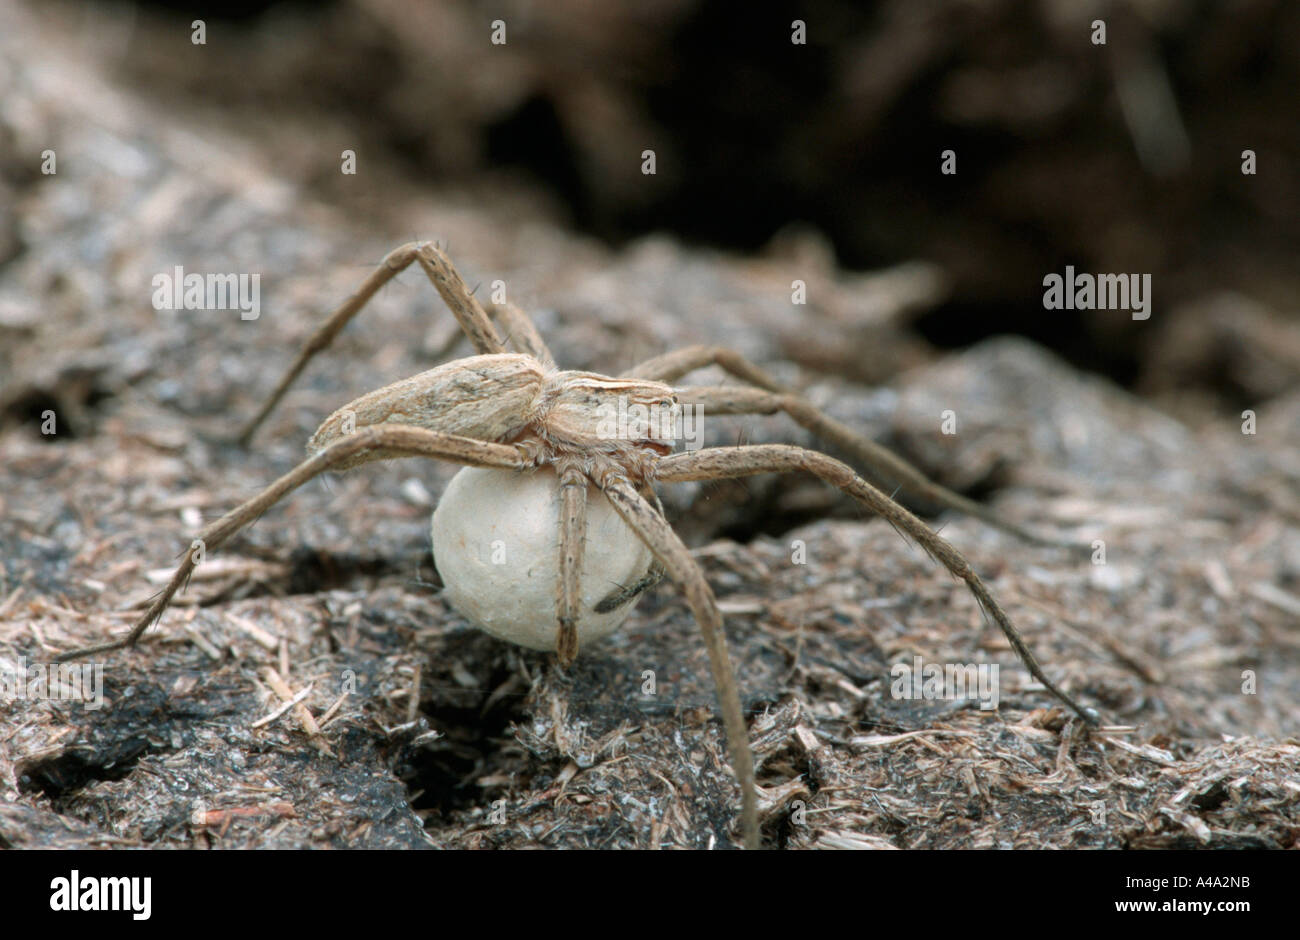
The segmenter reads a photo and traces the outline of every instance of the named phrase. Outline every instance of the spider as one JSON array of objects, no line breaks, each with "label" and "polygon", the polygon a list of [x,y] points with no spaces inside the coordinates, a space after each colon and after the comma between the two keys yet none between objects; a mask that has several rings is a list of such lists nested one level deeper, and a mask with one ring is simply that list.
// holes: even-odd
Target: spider
[{"label": "spider", "polygon": [[[784,414],[861,462],[876,480],[890,480],[925,500],[967,513],[1034,543],[1062,546],[1002,521],[987,509],[933,483],[892,453],[831,418],[730,349],[695,345],[652,358],[620,377],[560,369],[527,314],[511,304],[495,305],[494,312],[516,352],[509,352],[494,324],[438,245],[415,241],[394,250],[310,336],[265,403],[243,430],[239,441],[246,445],[314,355],[324,350],[382,286],[414,262],[423,269],[478,353],[365,394],[326,418],[307,445],[311,456],[252,498],[203,529],[168,582],[125,636],[110,642],[71,651],[60,660],[132,646],[162,613],[202,559],[301,485],[322,473],[385,459],[423,456],[479,469],[478,492],[504,491],[520,501],[548,499],[559,530],[558,551],[552,540],[553,603],[531,613],[532,626],[522,632],[487,622],[494,601],[457,588],[454,564],[439,565],[451,602],[485,629],[527,645],[554,650],[562,667],[572,663],[583,640],[589,641],[615,629],[640,593],[665,575],[680,587],[702,633],[717,689],[732,768],[741,789],[741,827],[745,848],[760,846],[754,766],[719,609],[705,575],[664,516],[651,485],[799,471],[813,474],[884,518],[967,585],[984,611],[997,623],[1031,674],[1089,725],[1098,724],[1097,713],[1077,703],[1046,676],[1005,613],[961,554],[910,512],[842,462],[815,450],[785,445],[731,446],[673,453],[673,437],[645,422],[630,422],[621,436],[608,433],[609,407],[675,410],[690,404],[714,415]],[[603,558],[584,557],[588,512],[610,510],[623,522],[622,536],[644,546],[644,572],[606,596],[583,594],[582,575]],[[737,386],[683,387],[672,384],[693,371],[713,364],[746,384]],[[434,518],[435,552],[440,553],[438,515],[469,468],[453,479]]]}]

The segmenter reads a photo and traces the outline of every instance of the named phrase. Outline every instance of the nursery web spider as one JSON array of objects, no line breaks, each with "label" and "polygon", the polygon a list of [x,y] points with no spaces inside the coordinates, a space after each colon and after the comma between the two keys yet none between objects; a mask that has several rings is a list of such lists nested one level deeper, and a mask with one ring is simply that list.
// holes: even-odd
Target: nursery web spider
[{"label": "nursery web spider", "polygon": [[[549,474],[559,534],[550,647],[565,666],[577,656],[583,618],[617,609],[664,574],[679,585],[702,632],[717,689],[733,770],[741,789],[743,842],[749,848],[760,846],[753,761],[717,602],[697,562],[665,519],[651,484],[804,471],[838,488],[909,536],[967,586],[983,609],[997,623],[1032,676],[1087,723],[1097,724],[1097,713],[1078,704],[1046,676],[1013,624],[963,556],[919,519],[840,461],[816,451],[783,444],[721,447],[671,454],[672,443],[661,435],[637,432],[616,440],[598,431],[597,411],[614,400],[670,408],[689,402],[712,415],[783,414],[856,458],[876,480],[888,480],[927,501],[962,511],[1034,543],[1057,545],[997,519],[989,510],[933,483],[895,455],[828,416],[731,350],[696,345],[650,359],[619,378],[559,369],[529,317],[512,304],[497,305],[494,312],[517,352],[508,352],[494,324],[438,245],[416,241],[392,251],[342,305],[313,333],[264,405],[242,431],[245,445],[311,359],[327,346],[383,285],[414,262],[424,270],[478,353],[363,395],[326,419],[308,443],[311,456],[258,494],[203,529],[194,545],[213,551],[295,489],[323,472],[399,457],[425,457],[516,474]],[[643,578],[584,609],[581,584],[589,500],[606,500],[654,558]],[[64,659],[131,646],[156,621],[202,559],[200,549],[192,546],[165,587],[122,639],[64,654]],[[725,387],[674,387],[684,375],[714,364],[745,384]]]}]

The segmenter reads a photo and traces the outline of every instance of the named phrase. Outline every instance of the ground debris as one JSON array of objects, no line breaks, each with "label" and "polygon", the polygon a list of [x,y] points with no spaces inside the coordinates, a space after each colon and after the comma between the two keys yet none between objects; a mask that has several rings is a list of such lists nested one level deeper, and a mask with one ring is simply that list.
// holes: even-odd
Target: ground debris
[{"label": "ground debris", "polygon": [[[0,330],[0,670],[15,676],[61,651],[123,632],[197,529],[293,466],[316,423],[354,395],[428,367],[446,317],[418,276],[395,283],[307,374],[248,452],[227,443],[236,418],[249,414],[319,317],[410,231],[447,239],[469,278],[505,276],[565,365],[617,373],[642,359],[691,342],[728,345],[759,361],[839,418],[894,446],[939,480],[985,499],[1012,519],[1104,550],[1105,564],[1027,545],[965,518],[935,517],[945,536],[971,559],[1056,681],[1104,714],[1108,729],[1088,734],[1035,685],[964,588],[886,526],[813,481],[760,479],[666,490],[665,503],[727,610],[727,631],[757,759],[765,840],[785,848],[1297,847],[1300,551],[1300,394],[1281,394],[1259,406],[1259,434],[1246,437],[1236,422],[1183,423],[1022,340],[996,339],[944,356],[897,329],[888,311],[931,301],[942,289],[934,270],[912,267],[880,279],[899,294],[874,298],[870,323],[897,371],[809,370],[864,323],[850,296],[865,285],[828,269],[828,293],[791,328],[787,260],[742,260],[656,235],[610,251],[570,235],[540,198],[443,190],[394,177],[381,220],[330,207],[260,161],[231,159],[222,134],[177,125],[60,54],[16,6],[0,9],[0,62],[43,56],[58,67],[4,72],[0,142],[61,139],[59,182],[35,188],[21,206],[43,243],[0,267],[0,293],[42,313]],[[104,659],[102,708],[43,693],[0,699],[0,847],[728,847],[736,843],[738,804],[703,644],[680,596],[666,584],[652,590],[619,634],[585,652],[569,671],[473,631],[444,603],[429,553],[429,510],[454,470],[402,462],[312,483],[231,543],[135,650]],[[271,271],[260,321],[227,312],[157,311],[147,302],[150,277],[181,259],[211,270]],[[894,697],[892,668],[923,662],[1000,666],[999,702]],[[706,443],[816,442],[775,416],[709,422]],[[106,183],[83,168],[107,150],[135,167]],[[67,415],[66,432],[41,435],[39,414]],[[242,166],[238,179],[193,172],[206,165]],[[957,434],[940,433],[943,411],[955,412]]]}]

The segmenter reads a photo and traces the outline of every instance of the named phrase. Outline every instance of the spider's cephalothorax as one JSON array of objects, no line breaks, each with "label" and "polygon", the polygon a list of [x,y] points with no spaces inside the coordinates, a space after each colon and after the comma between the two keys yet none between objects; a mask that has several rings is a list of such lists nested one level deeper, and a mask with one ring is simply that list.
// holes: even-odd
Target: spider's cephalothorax
[{"label": "spider's cephalothorax", "polygon": [[548,376],[540,400],[536,431],[557,457],[584,460],[583,473],[596,469],[598,461],[592,462],[593,457],[605,456],[636,480],[644,482],[652,476],[655,459],[671,452],[675,443],[679,406],[672,387],[659,382],[630,378],[615,378],[587,372],[564,371]]},{"label": "spider's cephalothorax", "polygon": [[[956,549],[849,466],[818,451],[783,445],[721,447],[671,454],[678,401],[714,416],[781,413],[853,457],[868,475],[935,505],[960,510],[1037,544],[1078,547],[1029,534],[982,507],[931,482],[900,458],[827,415],[733,351],[699,345],[656,356],[618,377],[561,371],[527,315],[509,303],[494,307],[494,323],[438,246],[420,241],[393,250],[357,290],[314,332],[240,438],[247,442],[314,355],[323,350],[384,284],[413,263],[419,263],[479,354],[458,360],[362,396],[330,416],[310,439],[309,459],[201,531],[170,580],[124,638],[65,653],[61,660],[133,645],[188,581],[200,561],[296,488],[322,473],[381,459],[419,456],[484,469],[456,475],[435,515],[435,546],[442,540],[449,560],[478,551],[470,545],[495,518],[504,524],[541,518],[514,546],[516,561],[540,574],[533,595],[518,594],[513,614],[495,579],[470,572],[449,595],[493,623],[488,629],[529,645],[555,649],[562,664],[575,656],[584,626],[593,637],[625,615],[638,591],[662,573],[679,585],[702,632],[718,694],[734,771],[741,788],[741,827],[747,848],[761,844],[753,761],[717,602],[702,571],[663,515],[650,485],[797,471],[813,474],[847,494],[911,538],[966,585],[982,609],[997,623],[1029,671],[1047,690],[1089,724],[1097,724],[1096,713],[1078,704],[1047,677],[994,597]],[[676,388],[670,384],[706,366],[718,366],[743,384]],[[513,549],[498,538],[507,568]],[[500,326],[516,352],[509,353],[496,327]],[[601,544],[586,553],[589,538]]]}]

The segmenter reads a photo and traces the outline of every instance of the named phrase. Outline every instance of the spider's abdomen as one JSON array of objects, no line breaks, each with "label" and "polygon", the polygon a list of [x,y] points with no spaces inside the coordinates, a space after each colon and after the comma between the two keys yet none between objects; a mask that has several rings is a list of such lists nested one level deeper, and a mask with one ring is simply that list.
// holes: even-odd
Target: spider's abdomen
[{"label": "spider's abdomen", "polygon": [[[496,354],[462,358],[368,393],[337,410],[324,421],[307,445],[312,454],[358,429],[384,423],[402,424],[489,441],[504,441],[514,436],[532,421],[543,385],[543,366],[531,356],[515,354]],[[339,467],[400,455],[373,451]]]},{"label": "spider's abdomen", "polygon": [[[560,489],[554,468],[542,467],[532,472],[464,468],[451,480],[434,513],[432,530],[435,561],[451,605],[478,628],[499,638],[529,648],[548,651],[556,650],[558,619]],[[580,584],[582,597],[578,625],[579,648],[616,630],[636,605],[633,601],[607,613],[596,614],[592,608],[610,593],[643,577],[651,561],[650,552],[594,486],[587,499],[587,533]]]}]

